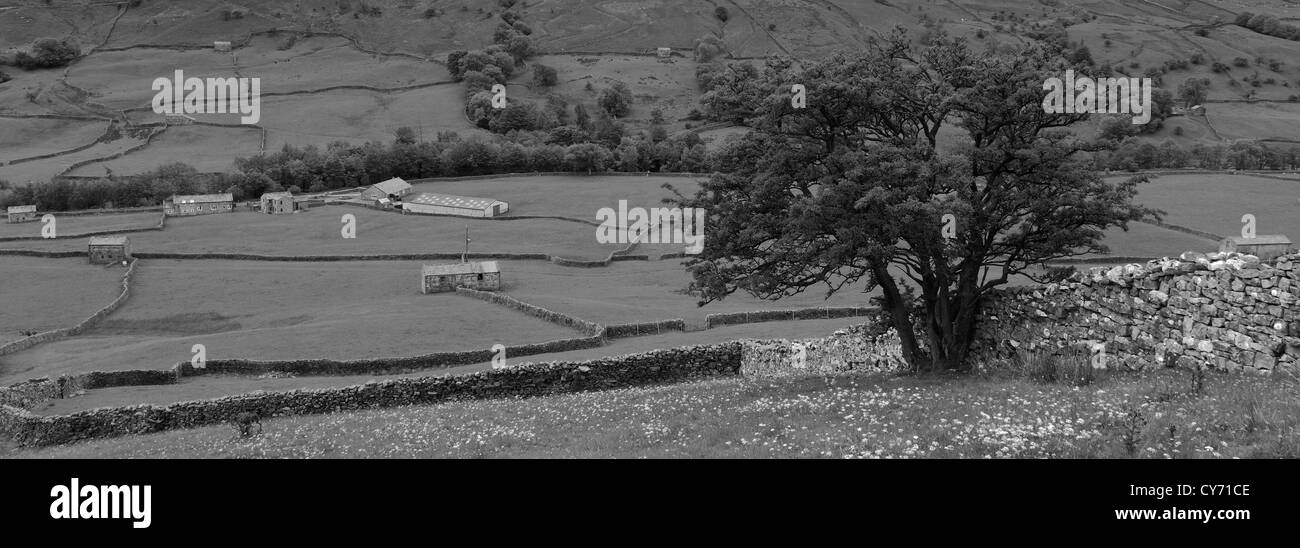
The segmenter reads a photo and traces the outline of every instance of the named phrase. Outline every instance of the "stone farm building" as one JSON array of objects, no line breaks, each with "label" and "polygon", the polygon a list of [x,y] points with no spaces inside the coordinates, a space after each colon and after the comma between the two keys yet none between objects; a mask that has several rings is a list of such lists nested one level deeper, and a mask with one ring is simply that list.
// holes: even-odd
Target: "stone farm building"
[{"label": "stone farm building", "polygon": [[37,205],[26,205],[24,206],[11,206],[7,208],[7,221],[10,223],[16,223],[32,221],[36,219]]},{"label": "stone farm building", "polygon": [[164,201],[164,213],[169,216],[190,215],[195,215],[233,212],[234,204],[233,195],[228,193],[220,194],[196,195],[174,195]]},{"label": "stone farm building", "polygon": [[269,214],[285,214],[295,212],[297,209],[293,195],[288,192],[274,192],[272,193],[264,193],[261,197],[260,202],[261,212]]},{"label": "stone farm building", "polygon": [[362,197],[369,200],[377,202],[382,199],[400,199],[412,192],[412,186],[401,178],[393,178],[388,180],[372,185],[362,192]]},{"label": "stone farm building", "polygon": [[478,198],[428,193],[420,193],[408,197],[402,204],[403,210],[412,213],[462,216],[469,217],[495,217],[505,214],[509,209],[508,203],[490,198]]},{"label": "stone farm building", "polygon": [[501,285],[501,277],[497,261],[486,261],[438,265],[426,265],[422,267],[421,284],[421,292],[425,294],[450,291],[454,291],[456,287],[464,287],[474,289],[492,291],[499,290]]},{"label": "stone farm building", "polygon": [[88,248],[88,255],[90,264],[112,264],[128,260],[131,256],[129,239],[124,236],[95,236],[90,238]]},{"label": "stone farm building", "polygon": [[1220,252],[1235,252],[1254,255],[1263,260],[1267,261],[1288,253],[1291,247],[1291,242],[1285,235],[1260,235],[1254,238],[1232,237],[1226,238],[1220,242]]}]

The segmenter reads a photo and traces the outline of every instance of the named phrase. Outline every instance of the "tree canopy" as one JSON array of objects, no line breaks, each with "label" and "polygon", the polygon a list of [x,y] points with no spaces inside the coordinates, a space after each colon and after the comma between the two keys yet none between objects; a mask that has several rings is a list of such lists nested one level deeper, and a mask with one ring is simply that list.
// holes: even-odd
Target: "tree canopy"
[{"label": "tree canopy", "polygon": [[[753,132],[726,147],[714,167],[720,170],[693,197],[681,197],[682,205],[707,208],[706,246],[689,264],[702,305],[740,290],[771,300],[823,285],[829,294],[863,281],[869,290],[879,289],[883,317],[898,331],[906,360],[917,370],[965,368],[981,298],[1018,275],[1041,280],[1036,268],[1049,260],[1106,251],[1101,242],[1104,230],[1159,213],[1132,203],[1140,177],[1112,184],[1091,169],[1086,151],[1098,147],[1063,130],[1087,115],[1045,113],[1041,105],[1043,80],[1066,69],[1061,56],[1030,48],[1010,55],[972,52],[963,41],[940,36],[926,49],[914,52],[902,30],[859,53],[843,53],[774,75],[750,122]],[[793,109],[788,94],[792,82],[807,86],[807,108]],[[943,234],[947,215],[952,215],[952,233]]]}]

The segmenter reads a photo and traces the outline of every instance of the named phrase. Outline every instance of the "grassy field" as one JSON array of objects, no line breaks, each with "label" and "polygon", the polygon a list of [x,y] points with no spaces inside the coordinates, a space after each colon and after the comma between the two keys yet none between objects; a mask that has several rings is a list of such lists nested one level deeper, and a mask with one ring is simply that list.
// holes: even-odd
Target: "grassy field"
[{"label": "grassy field", "polygon": [[[144,143],[143,137],[139,139],[126,136],[113,141],[97,143],[90,148],[73,153],[50,158],[10,165],[0,166],[0,179],[7,180],[17,185],[32,183],[42,183],[63,172],[74,164],[82,161],[93,160],[121,152]],[[101,166],[93,175],[106,175]],[[57,139],[69,139],[73,136],[61,136]],[[152,169],[159,166],[154,165],[146,169]]]},{"label": "grassy field", "polygon": [[261,152],[259,145],[262,132],[256,128],[242,127],[227,128],[190,125],[169,127],[166,131],[153,139],[148,147],[116,159],[84,165],[68,173],[73,176],[103,176],[109,169],[116,175],[127,175],[141,173],[172,162],[179,158],[200,172],[224,172],[232,169],[232,154],[238,156],[253,156]]},{"label": "grassy field", "polygon": [[1137,201],[1167,211],[1166,222],[1225,236],[1239,236],[1243,225],[1240,218],[1245,214],[1253,214],[1257,218],[1257,234],[1285,234],[1295,238],[1300,234],[1300,182],[1293,183],[1276,179],[1255,177],[1247,175],[1189,175],[1161,176],[1142,186]]},{"label": "grassy field", "polygon": [[7,450],[11,458],[827,458],[1295,458],[1300,455],[1299,408],[1294,381],[1211,373],[1202,392],[1193,391],[1187,372],[1164,370],[1145,374],[1116,375],[1082,387],[1040,383],[1014,376],[917,378],[864,374],[776,379],[736,379],[536,398],[468,402],[265,420],[263,434],[237,440],[231,427],[221,426],[96,441],[46,449]]},{"label": "grassy field", "polygon": [[485,349],[496,343],[511,345],[576,337],[577,332],[489,303],[453,294],[419,295],[419,262],[380,262],[312,264],[224,261],[141,261],[133,278],[133,293],[126,305],[82,336],[46,344],[0,359],[0,377],[6,381],[91,370],[164,369],[190,358],[192,344],[205,344],[208,359],[238,358],[259,359],[321,358],[346,359],[417,355],[445,351]]},{"label": "grassy field", "polygon": [[[625,247],[617,244],[602,245],[595,240],[595,227],[563,220],[541,219],[502,221],[401,214],[357,207],[326,206],[293,215],[267,215],[243,210],[233,213],[168,219],[165,230],[130,234],[134,251],[189,253],[244,253],[293,256],[314,255],[353,255],[435,253],[462,253],[465,246],[465,225],[470,226],[472,252],[525,253],[545,253],[574,258],[603,259],[609,252]],[[0,247],[29,249],[84,250],[85,241],[7,241]],[[357,220],[356,238],[342,238],[342,215],[353,214]]]},{"label": "grassy field", "polygon": [[42,259],[26,257],[2,256],[0,260],[0,312],[0,344],[23,338],[23,331],[41,332],[74,325],[109,303],[120,294],[123,268],[88,265],[84,259]]},{"label": "grassy field", "polygon": [[[492,363],[477,364],[398,375],[368,375],[288,377],[271,375],[259,377],[221,375],[217,376],[188,377],[178,384],[154,386],[117,387],[90,390],[78,397],[48,401],[32,411],[41,414],[63,414],[101,407],[140,403],[163,404],[212,398],[261,390],[280,391],[302,388],[340,387],[361,384],[373,380],[410,377],[466,374],[491,369]],[[842,318],[830,320],[811,320],[788,322],[771,322],[721,327],[705,331],[669,332],[664,335],[617,339],[602,347],[541,355],[515,357],[506,355],[507,365],[553,361],[583,361],[656,350],[745,339],[807,338],[824,337],[835,330],[864,322],[865,318]]]},{"label": "grassy field", "polygon": [[[67,236],[91,232],[111,230],[142,229],[157,226],[163,213],[159,212],[122,213],[67,216],[54,211],[56,235],[65,235],[54,240],[41,240],[48,243],[66,244],[72,248],[84,250],[87,242],[84,238]],[[41,237],[43,224],[38,217],[37,221],[18,223],[0,223],[0,237]],[[0,242],[0,247],[8,247],[18,242]],[[38,216],[45,213],[38,211]]]},{"label": "grassy field", "polygon": [[107,123],[87,121],[51,119],[22,119],[0,118],[0,162],[4,162],[72,149],[93,142],[103,134]]}]

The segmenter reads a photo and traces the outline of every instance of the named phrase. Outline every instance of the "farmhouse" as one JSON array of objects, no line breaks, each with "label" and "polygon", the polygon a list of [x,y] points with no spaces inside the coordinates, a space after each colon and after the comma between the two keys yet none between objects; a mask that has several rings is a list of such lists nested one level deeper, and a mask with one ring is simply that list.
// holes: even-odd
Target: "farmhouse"
[{"label": "farmhouse", "polygon": [[402,206],[404,211],[423,214],[452,215],[470,217],[495,217],[505,214],[509,209],[508,203],[490,198],[478,198],[429,193],[420,193],[407,197]]},{"label": "farmhouse", "polygon": [[293,195],[288,192],[275,192],[271,193],[264,193],[260,199],[260,205],[262,213],[273,214],[281,214],[292,213],[296,211],[295,201]]},{"label": "farmhouse", "polygon": [[376,201],[383,199],[400,199],[412,192],[412,186],[401,178],[393,178],[368,187],[362,194],[362,197],[369,200]]},{"label": "farmhouse", "polygon": [[131,256],[129,240],[126,236],[96,236],[90,238],[88,249],[89,263],[94,264],[112,264],[128,260]]},{"label": "farmhouse", "polygon": [[34,205],[26,205],[24,206],[11,206],[7,208],[7,221],[10,223],[16,223],[32,221],[36,219],[36,211],[37,207]]},{"label": "farmhouse", "polygon": [[1287,253],[1291,247],[1291,241],[1284,235],[1260,235],[1253,238],[1231,237],[1222,240],[1220,246],[1220,252],[1235,252],[1254,255],[1263,260],[1270,260]]},{"label": "farmhouse", "polygon": [[456,287],[464,287],[474,289],[493,291],[500,289],[501,279],[497,261],[487,261],[485,262],[473,262],[444,265],[424,265],[422,269],[421,282],[421,292],[425,294],[450,291],[454,291]]},{"label": "farmhouse", "polygon": [[174,195],[164,201],[164,213],[169,216],[209,214],[233,212],[233,195],[228,193],[220,194],[196,195]]}]

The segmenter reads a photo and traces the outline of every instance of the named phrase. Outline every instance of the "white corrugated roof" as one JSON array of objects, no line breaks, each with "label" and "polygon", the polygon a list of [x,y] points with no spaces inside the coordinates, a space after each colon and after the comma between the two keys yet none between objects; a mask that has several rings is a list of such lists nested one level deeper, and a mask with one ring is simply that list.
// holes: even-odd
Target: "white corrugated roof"
[{"label": "white corrugated roof", "polygon": [[402,179],[397,177],[372,185],[372,187],[386,194],[399,194],[411,188],[411,185]]},{"label": "white corrugated roof", "polygon": [[37,209],[37,205],[26,205],[24,206],[11,206],[7,208],[7,213],[34,213]]},{"label": "white corrugated roof", "polygon": [[480,262],[459,263],[444,265],[424,265],[422,269],[423,275],[447,275],[468,274],[491,273],[499,273],[497,260]]},{"label": "white corrugated roof", "polygon": [[433,205],[468,209],[483,210],[490,208],[493,204],[500,201],[489,198],[479,198],[430,193],[420,193],[415,195],[405,198],[404,202],[426,205]]},{"label": "white corrugated roof", "polygon": [[261,198],[273,200],[287,198],[291,198],[294,196],[289,192],[269,192],[263,194]]}]

